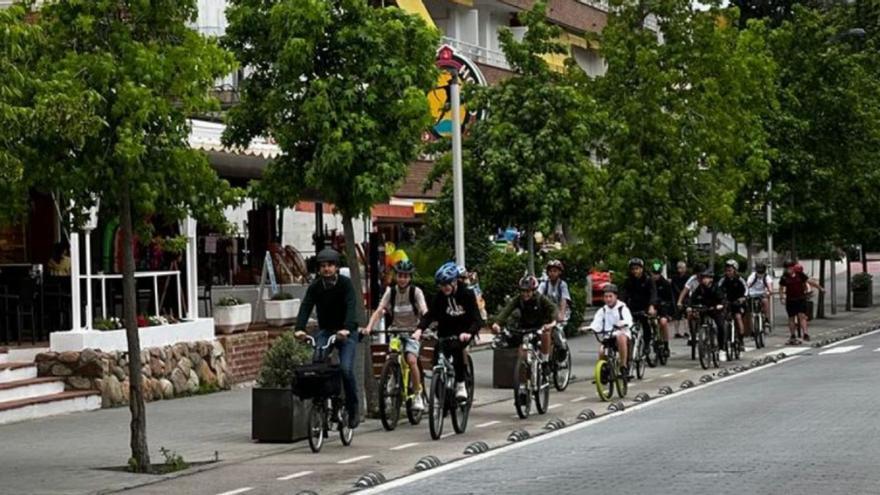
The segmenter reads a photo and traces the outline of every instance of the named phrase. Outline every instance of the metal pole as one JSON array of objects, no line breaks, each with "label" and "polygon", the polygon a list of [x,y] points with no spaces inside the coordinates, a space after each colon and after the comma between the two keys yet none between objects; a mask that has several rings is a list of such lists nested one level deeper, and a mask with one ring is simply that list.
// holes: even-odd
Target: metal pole
[{"label": "metal pole", "polygon": [[[772,202],[769,198],[769,194],[771,190],[772,184],[768,182],[767,190],[768,194],[767,209],[766,213],[767,217],[767,228],[768,272],[772,280],[775,275],[774,266],[773,230],[772,228],[773,220],[773,211]],[[771,328],[775,323],[775,306],[771,293],[770,305],[769,303],[770,315],[770,320]],[[776,288],[778,291],[778,283]]]},{"label": "metal pole", "polygon": [[461,121],[460,94],[460,86],[457,72],[453,73],[449,84],[450,88],[452,119],[452,145],[453,167],[454,219],[454,231],[456,263],[461,266],[466,266],[465,255],[464,228],[463,193],[462,150]]},{"label": "metal pole", "polygon": [[92,329],[92,320],[94,316],[93,307],[91,269],[91,263],[92,259],[91,254],[91,242],[90,238],[91,230],[86,230],[85,235],[85,253],[86,285],[86,314],[85,329]]},{"label": "metal pole", "polygon": [[71,330],[77,331],[82,330],[81,319],[80,280],[80,273],[79,264],[80,266],[79,235],[77,232],[70,232],[70,239],[71,275]]},{"label": "metal pole", "polygon": [[830,265],[831,269],[830,280],[830,287],[831,309],[831,315],[837,315],[836,286],[836,268],[837,260],[832,259]]}]

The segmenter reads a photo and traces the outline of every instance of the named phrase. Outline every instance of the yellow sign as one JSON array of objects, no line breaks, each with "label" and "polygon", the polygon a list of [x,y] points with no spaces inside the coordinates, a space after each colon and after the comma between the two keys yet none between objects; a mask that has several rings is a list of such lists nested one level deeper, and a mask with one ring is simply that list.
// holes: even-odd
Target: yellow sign
[{"label": "yellow sign", "polygon": [[[428,93],[429,106],[433,120],[432,132],[435,137],[450,137],[453,127],[451,106],[450,83],[452,79],[452,73],[457,73],[462,86],[469,84],[487,85],[485,79],[481,71],[473,62],[457,53],[452,47],[445,45],[439,49],[436,64],[441,70],[437,86]],[[470,123],[483,117],[481,113],[468,111],[465,105],[462,105],[460,124],[463,129]]]}]

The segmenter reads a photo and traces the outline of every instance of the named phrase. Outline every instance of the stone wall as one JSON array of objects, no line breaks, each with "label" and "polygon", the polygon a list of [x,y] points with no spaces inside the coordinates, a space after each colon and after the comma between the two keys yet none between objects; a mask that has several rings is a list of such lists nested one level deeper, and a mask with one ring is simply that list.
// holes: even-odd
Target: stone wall
[{"label": "stone wall", "polygon": [[229,382],[235,384],[252,381],[257,378],[263,358],[269,347],[269,331],[250,331],[245,333],[220,336],[217,339],[226,351]]},{"label": "stone wall", "polygon": [[[148,401],[159,400],[210,392],[229,388],[230,384],[224,347],[217,341],[200,341],[146,349],[142,350],[140,358],[144,400]],[[99,350],[86,349],[82,351],[52,352],[38,354],[35,359],[40,377],[63,377],[67,388],[78,390],[99,390],[102,396],[102,408],[114,407],[129,404],[129,356],[127,352],[103,352]]]}]

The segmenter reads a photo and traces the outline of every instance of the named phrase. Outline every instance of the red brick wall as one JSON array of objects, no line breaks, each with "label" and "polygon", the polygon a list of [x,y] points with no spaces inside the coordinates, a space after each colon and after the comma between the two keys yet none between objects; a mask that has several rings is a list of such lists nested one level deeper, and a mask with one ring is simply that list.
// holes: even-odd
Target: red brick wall
[{"label": "red brick wall", "polygon": [[232,384],[255,380],[258,376],[263,357],[268,350],[269,340],[267,331],[257,331],[221,336],[217,337],[226,352],[226,358],[229,381]]},{"label": "red brick wall", "polygon": [[512,71],[480,63],[475,63],[483,74],[487,82],[490,86],[494,85],[503,80],[513,76],[514,74]]}]

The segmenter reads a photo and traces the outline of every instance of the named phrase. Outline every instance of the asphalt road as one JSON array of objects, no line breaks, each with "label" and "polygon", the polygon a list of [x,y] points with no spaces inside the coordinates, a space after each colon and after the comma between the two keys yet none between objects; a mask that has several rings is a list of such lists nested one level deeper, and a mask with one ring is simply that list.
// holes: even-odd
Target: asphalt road
[{"label": "asphalt road", "polygon": [[880,334],[874,334],[827,348],[813,349],[775,366],[740,375],[614,415],[512,448],[497,450],[497,454],[426,477],[383,492],[394,494],[532,494],[541,492],[558,494],[607,493],[623,494],[664,493],[687,494],[723,493],[880,494],[880,419],[880,389],[876,382],[880,367]]}]

